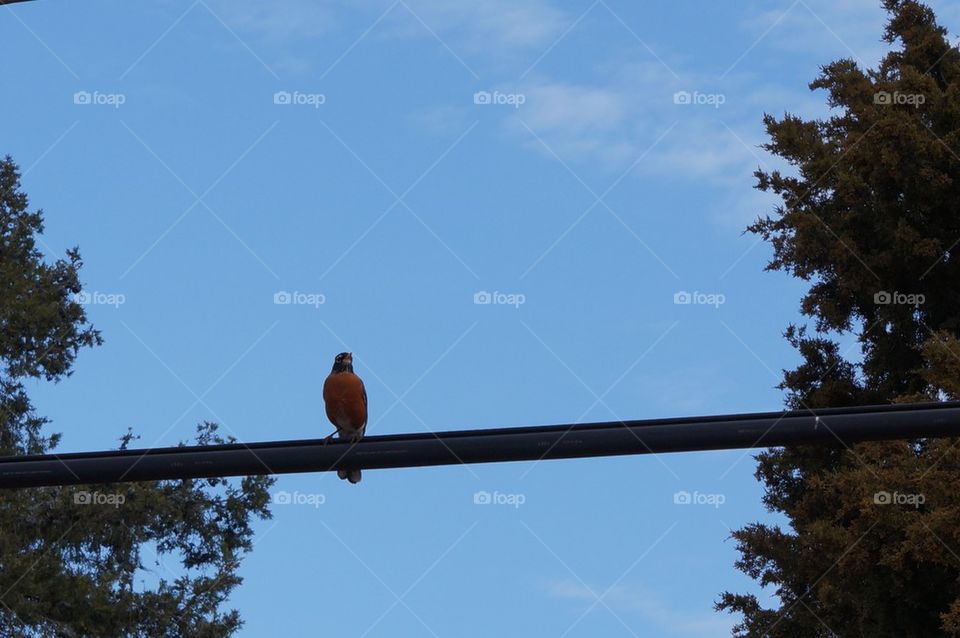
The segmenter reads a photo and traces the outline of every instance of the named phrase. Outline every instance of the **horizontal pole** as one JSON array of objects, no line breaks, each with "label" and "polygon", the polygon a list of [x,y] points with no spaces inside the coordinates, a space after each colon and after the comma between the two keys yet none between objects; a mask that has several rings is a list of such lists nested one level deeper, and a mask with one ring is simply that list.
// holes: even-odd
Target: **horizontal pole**
[{"label": "horizontal pole", "polygon": [[791,445],[847,445],[866,440],[906,439],[960,435],[960,402],[947,402],[678,418],[377,436],[370,436],[357,443],[320,439],[57,454],[0,457],[0,488],[11,488],[231,476],[333,471],[340,469],[376,469],[514,461],[751,448]]}]

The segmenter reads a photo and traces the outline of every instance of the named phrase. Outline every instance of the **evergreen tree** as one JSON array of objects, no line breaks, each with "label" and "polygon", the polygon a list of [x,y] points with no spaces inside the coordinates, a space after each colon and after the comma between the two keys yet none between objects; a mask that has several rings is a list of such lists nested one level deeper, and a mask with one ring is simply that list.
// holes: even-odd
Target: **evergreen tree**
[{"label": "evergreen tree", "polygon": [[[0,636],[189,636],[218,637],[231,635],[242,624],[237,611],[220,609],[228,595],[242,581],[236,574],[241,556],[252,548],[251,519],[268,517],[270,477],[246,477],[237,481],[218,479],[144,482],[112,485],[0,490]],[[79,350],[101,344],[101,334],[89,324],[82,305],[78,304],[80,256],[76,249],[68,250],[65,258],[49,264],[36,246],[36,238],[43,230],[42,212],[29,212],[15,163],[8,157],[0,161],[0,455],[48,453],[57,446],[58,435],[45,433],[46,419],[34,412],[23,383],[35,378],[55,382],[70,374]],[[74,497],[82,490],[122,496],[123,504],[115,507],[85,505]],[[177,566],[173,577],[154,569],[159,578],[153,589],[143,585],[144,571],[162,559]],[[226,442],[213,423],[198,426],[197,444]],[[129,431],[122,439],[125,448],[134,437]]]},{"label": "evergreen tree", "polygon": [[[884,37],[893,47],[876,70],[862,70],[849,58],[827,64],[809,88],[826,90],[831,117],[810,121],[791,114],[763,118],[770,140],[764,148],[789,162],[791,171],[757,171],[758,189],[775,193],[783,200],[773,215],[761,218],[747,229],[773,244],[773,256],[767,270],[782,270],[811,283],[800,305],[811,326],[788,326],[785,336],[803,358],[800,366],[783,374],[790,409],[960,398],[960,84],[960,55],[928,6],[914,0],[884,0],[889,19]],[[754,523],[732,533],[741,555],[736,567],[776,593],[776,605],[767,609],[754,595],[723,593],[716,607],[743,615],[733,634],[739,637],[816,637],[925,638],[960,635],[960,441],[955,439],[863,443],[855,446],[773,448],[758,455],[757,476],[765,486],[764,506],[788,519],[789,527]],[[853,362],[840,350],[836,337],[851,332],[858,337],[863,361]]]}]

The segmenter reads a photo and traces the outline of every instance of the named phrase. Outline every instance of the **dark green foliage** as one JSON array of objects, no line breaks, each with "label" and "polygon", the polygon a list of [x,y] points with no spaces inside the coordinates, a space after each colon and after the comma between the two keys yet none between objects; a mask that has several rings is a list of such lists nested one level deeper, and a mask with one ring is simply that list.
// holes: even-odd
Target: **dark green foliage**
[{"label": "dark green foliage", "polygon": [[[800,310],[811,319],[813,332],[791,325],[785,335],[804,360],[797,368],[784,372],[783,384],[791,408],[834,406],[960,398],[960,139],[960,55],[928,7],[914,0],[885,0],[890,18],[884,39],[895,46],[877,70],[863,71],[850,59],[826,65],[810,89],[825,90],[833,113],[829,119],[810,121],[789,114],[764,117],[770,141],[766,148],[791,163],[791,174],[757,171],[758,188],[778,194],[784,200],[773,216],[763,217],[748,229],[771,243],[775,254],[767,269],[784,270],[811,283]],[[854,447],[774,449],[760,454],[757,475],[765,487],[765,506],[789,519],[789,528],[754,523],[733,533],[741,556],[737,567],[776,593],[778,602],[767,610],[755,596],[724,593],[716,606],[743,615],[736,637],[814,637],[927,638],[958,635],[960,627],[960,450],[956,439],[861,444]],[[863,363],[850,363],[834,339],[845,331],[858,336]],[[884,303],[884,294],[916,295],[911,302]],[[900,501],[884,505],[885,493]]]},{"label": "dark green foliage", "polygon": [[[251,519],[269,517],[269,477],[247,477],[237,481],[213,479],[0,491],[0,636],[229,636],[242,624],[237,611],[220,609],[232,589],[241,582],[236,573],[242,555],[252,548]],[[34,244],[43,229],[41,212],[29,212],[15,163],[8,157],[0,162],[0,455],[44,453],[56,447],[58,436],[42,432],[47,420],[35,414],[22,382],[31,379],[56,381],[68,375],[81,348],[101,344],[100,334],[88,324],[83,307],[73,297],[80,289],[78,270],[82,262],[76,249],[50,265]],[[198,425],[197,444],[226,442],[212,422]],[[123,502],[115,506],[83,504],[84,495],[95,492]],[[149,587],[143,580],[149,572],[159,579]],[[129,431],[122,439],[125,448],[134,437]]]}]

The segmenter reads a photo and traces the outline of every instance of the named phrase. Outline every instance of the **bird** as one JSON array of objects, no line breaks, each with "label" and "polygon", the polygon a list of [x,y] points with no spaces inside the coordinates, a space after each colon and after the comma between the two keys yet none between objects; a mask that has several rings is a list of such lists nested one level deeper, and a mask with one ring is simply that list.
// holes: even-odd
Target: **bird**
[{"label": "bird", "polygon": [[[326,415],[337,430],[325,438],[325,444],[335,436],[339,438],[348,438],[354,444],[363,438],[368,418],[367,396],[364,384],[360,377],[353,372],[353,353],[345,352],[336,355],[332,370],[324,382],[323,393]],[[361,479],[361,469],[344,470],[340,469],[338,473],[339,478],[346,480],[353,484],[359,483]]]}]

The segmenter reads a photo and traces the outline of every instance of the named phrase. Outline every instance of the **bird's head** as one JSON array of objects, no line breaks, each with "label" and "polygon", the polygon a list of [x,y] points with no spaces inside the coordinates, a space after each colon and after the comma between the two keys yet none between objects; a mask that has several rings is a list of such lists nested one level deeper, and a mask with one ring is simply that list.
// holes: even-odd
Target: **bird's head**
[{"label": "bird's head", "polygon": [[333,373],[342,372],[353,372],[352,361],[353,363],[352,354],[353,353],[346,352],[336,355],[332,371]]}]

